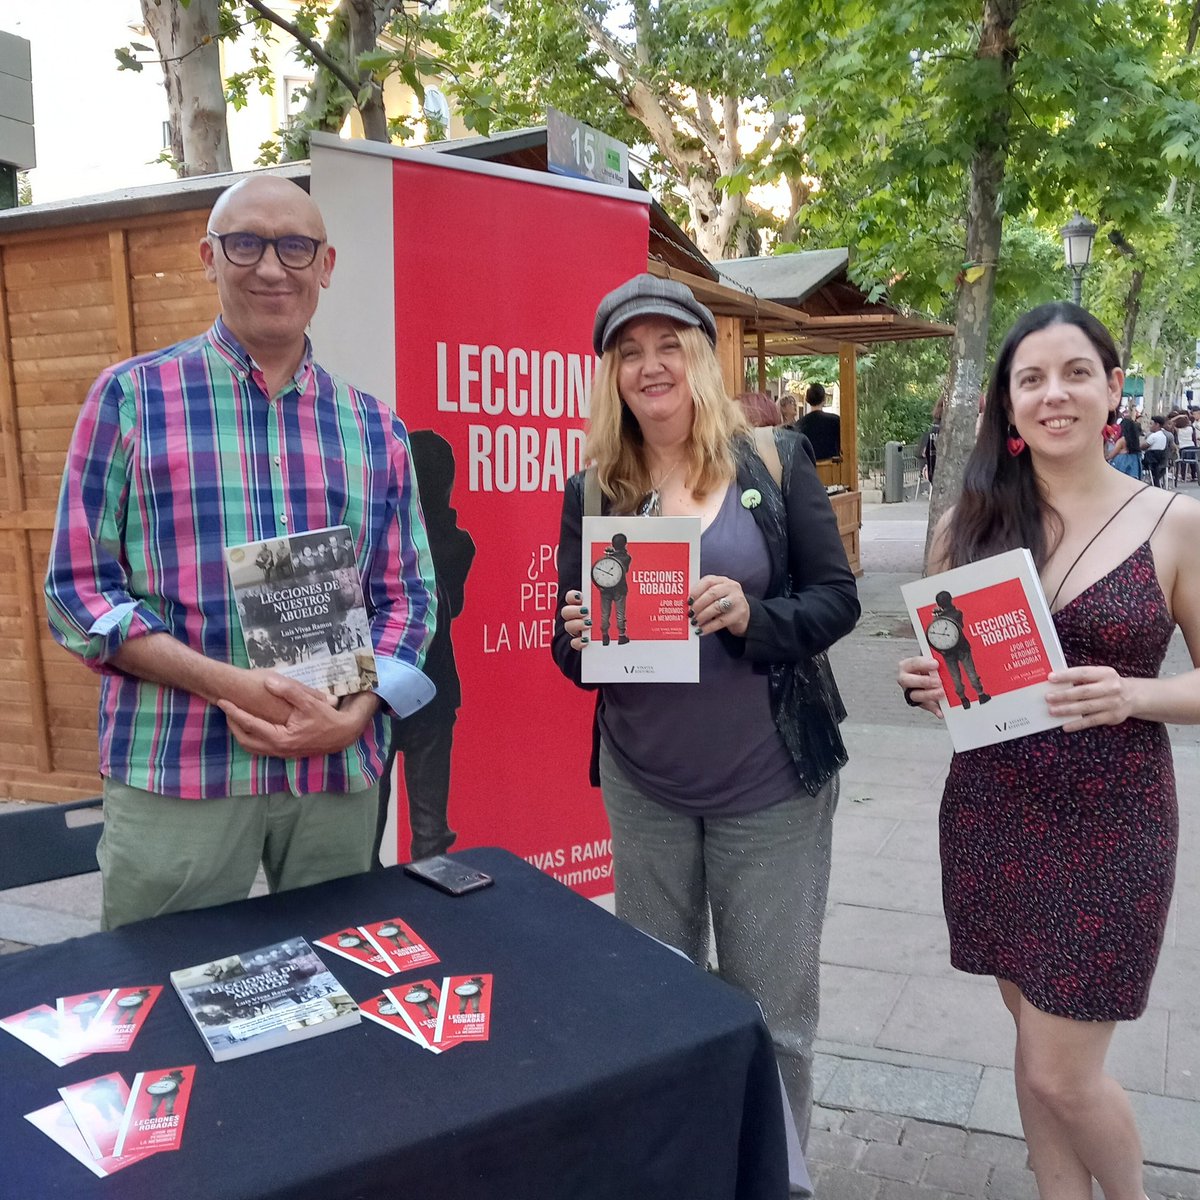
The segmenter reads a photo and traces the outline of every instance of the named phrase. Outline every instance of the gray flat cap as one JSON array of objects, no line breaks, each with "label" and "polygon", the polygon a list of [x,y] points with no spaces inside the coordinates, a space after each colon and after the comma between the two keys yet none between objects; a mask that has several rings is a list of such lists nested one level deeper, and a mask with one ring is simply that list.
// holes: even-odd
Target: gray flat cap
[{"label": "gray flat cap", "polygon": [[648,316],[663,316],[687,326],[701,328],[712,345],[716,346],[716,324],[712,312],[697,300],[691,291],[683,284],[646,273],[635,276],[609,293],[601,300],[596,312],[593,334],[593,343],[596,354],[601,355],[611,346],[620,328],[631,320]]}]

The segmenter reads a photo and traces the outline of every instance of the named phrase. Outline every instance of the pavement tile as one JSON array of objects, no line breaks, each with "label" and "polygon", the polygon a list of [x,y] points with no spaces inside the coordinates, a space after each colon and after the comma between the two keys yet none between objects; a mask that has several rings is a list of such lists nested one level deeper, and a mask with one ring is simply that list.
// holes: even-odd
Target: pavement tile
[{"label": "pavement tile", "polygon": [[905,1146],[880,1143],[868,1144],[859,1166],[861,1172],[913,1184],[920,1180],[929,1157],[925,1152]]},{"label": "pavement tile", "polygon": [[832,1132],[821,1130],[811,1130],[805,1154],[808,1165],[818,1163],[849,1168],[855,1166],[869,1144],[862,1139],[840,1132]]},{"label": "pavement tile", "polygon": [[1195,1010],[1197,999],[1200,995],[1200,949],[1176,946],[1162,955],[1150,989],[1150,1006],[1179,1011]]},{"label": "pavement tile", "polygon": [[821,967],[821,1005],[819,1036],[828,1040],[865,1046],[873,1045],[894,1007],[906,982],[905,975],[827,964]]},{"label": "pavement tile", "polygon": [[1166,1092],[1172,1095],[1200,1101],[1200,1008],[1191,1011],[1176,1011],[1169,1014],[1166,1085]]},{"label": "pavement tile", "polygon": [[968,1134],[964,1149],[964,1156],[998,1166],[1012,1168],[1018,1170],[1025,1170],[1027,1165],[1027,1148],[1023,1139],[1001,1136],[973,1131]]},{"label": "pavement tile", "polygon": [[1128,1090],[1160,1093],[1165,1090],[1169,1021],[1170,1015],[1164,1008],[1150,1007],[1137,1021],[1118,1022],[1106,1061],[1106,1069]]},{"label": "pavement tile", "polygon": [[1153,1166],[1145,1168],[1144,1180],[1148,1189],[1166,1197],[1179,1198],[1179,1200],[1200,1200],[1200,1173],[1188,1172]]},{"label": "pavement tile", "polygon": [[1130,1092],[1130,1098],[1142,1138],[1145,1160],[1149,1163],[1200,1172],[1200,1101]]},{"label": "pavement tile", "polygon": [[940,880],[940,862],[937,828],[932,818],[925,820],[900,820],[880,851],[880,856],[894,859],[909,860],[939,869],[936,873]]},{"label": "pavement tile", "polygon": [[[965,1124],[970,1113],[978,1084],[975,1078],[961,1074],[900,1067],[882,1063],[848,1059],[843,1061],[837,1073],[822,1095],[823,1104],[855,1109],[864,1109],[950,1124]],[[856,1132],[844,1126],[844,1132]]]},{"label": "pavement tile", "polygon": [[842,1126],[842,1132],[874,1142],[892,1144],[899,1144],[903,1128],[903,1121],[866,1111],[853,1111],[847,1113]]},{"label": "pavement tile", "polygon": [[812,1071],[813,1100],[819,1100],[823,1092],[836,1072],[839,1065],[839,1059],[825,1054],[817,1053],[814,1057]]},{"label": "pavement tile", "polygon": [[932,1124],[913,1120],[905,1122],[900,1144],[936,1154],[962,1155],[968,1135],[965,1129],[953,1126]]},{"label": "pavement tile", "polygon": [[858,808],[848,810],[840,804],[833,823],[833,853],[835,861],[842,853],[877,855],[897,823],[895,818],[874,815]]},{"label": "pavement tile", "polygon": [[1015,1093],[1012,1070],[987,1066],[982,1073],[971,1112],[966,1123],[971,1129],[1002,1135],[1007,1138],[1023,1139],[1023,1133]]},{"label": "pavement tile", "polygon": [[841,1110],[826,1108],[818,1104],[814,1106],[811,1121],[811,1131],[821,1130],[832,1132],[839,1132],[847,1113]]},{"label": "pavement tile", "polygon": [[983,1069],[977,1064],[955,1060],[897,1051],[878,1046],[862,1046],[818,1038],[815,1044],[820,1055],[826,1055],[835,1060],[848,1059],[890,1064],[897,1067],[915,1068],[964,1076],[978,1082]]},{"label": "pavement tile", "polygon": [[838,848],[836,831],[830,886],[830,898],[835,902],[854,904],[874,908],[913,912],[942,916],[942,905],[940,870],[930,870],[930,864],[890,857],[886,847],[877,855],[854,853]]},{"label": "pavement tile", "polygon": [[866,1176],[855,1170],[818,1164],[810,1172],[816,1196],[821,1200],[877,1200],[881,1184],[881,1179]]},{"label": "pavement tile", "polygon": [[929,1157],[920,1181],[923,1186],[943,1190],[959,1196],[983,1196],[992,1170],[990,1164],[951,1153],[938,1153]]},{"label": "pavement tile", "polygon": [[947,976],[954,973],[949,961],[949,944],[944,920],[937,916],[872,908],[848,904],[835,904],[827,916],[822,946],[823,961],[872,970],[889,970],[905,974]]},{"label": "pavement tile", "polygon": [[956,973],[950,978],[911,977],[878,1038],[880,1046],[938,1057],[971,1061],[987,1066],[1011,1065],[1015,1041],[1014,1024],[992,979]]},{"label": "pavement tile", "polygon": [[950,1193],[939,1190],[918,1185],[895,1181],[886,1181],[879,1193],[878,1200],[959,1200]]},{"label": "pavement tile", "polygon": [[987,1192],[981,1194],[997,1200],[1039,1200],[1039,1194],[1033,1173],[1028,1170],[1002,1166],[997,1166],[992,1169]]}]

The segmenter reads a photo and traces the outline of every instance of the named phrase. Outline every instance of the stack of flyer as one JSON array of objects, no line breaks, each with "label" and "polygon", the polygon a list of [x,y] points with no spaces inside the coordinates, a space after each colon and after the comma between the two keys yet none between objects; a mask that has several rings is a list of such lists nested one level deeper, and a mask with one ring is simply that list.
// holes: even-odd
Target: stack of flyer
[{"label": "stack of flyer", "polygon": [[422,1048],[438,1054],[467,1042],[489,1041],[493,976],[487,973],[444,977],[440,983],[430,979],[386,989],[381,995],[363,1002],[362,1011],[365,1016]]},{"label": "stack of flyer", "polygon": [[26,1119],[100,1178],[104,1177],[157,1153],[177,1150],[181,1144],[196,1066],[189,1065],[136,1073],[132,1086],[116,1071],[58,1089],[61,1100],[26,1115]]},{"label": "stack of flyer", "polygon": [[359,1023],[359,1007],[304,939],[298,937],[171,973],[171,982],[216,1062],[288,1044]]},{"label": "stack of flyer", "polygon": [[0,1027],[60,1067],[91,1054],[129,1051],[163,988],[148,986],[101,988],[57,999],[53,1005],[42,1004],[0,1019]]},{"label": "stack of flyer", "polygon": [[317,946],[357,963],[381,975],[388,976],[438,963],[440,959],[413,928],[397,916],[373,923],[349,928],[315,939]]}]

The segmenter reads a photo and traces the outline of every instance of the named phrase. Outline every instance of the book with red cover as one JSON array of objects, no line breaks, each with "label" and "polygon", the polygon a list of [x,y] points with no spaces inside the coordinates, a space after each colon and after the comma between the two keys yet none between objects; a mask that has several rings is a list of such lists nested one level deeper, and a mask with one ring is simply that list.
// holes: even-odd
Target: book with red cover
[{"label": "book with red cover", "polygon": [[444,1048],[463,1042],[488,1040],[490,1035],[490,1018],[493,984],[492,974],[448,976],[443,980],[435,1028],[434,1043]]},{"label": "book with red cover", "polygon": [[129,1085],[119,1073],[114,1072],[57,1089],[94,1159],[113,1157],[117,1138],[130,1095]]},{"label": "book with red cover", "polygon": [[181,1144],[196,1066],[189,1065],[138,1073],[133,1080],[127,1105],[122,1116],[114,1150],[116,1157],[177,1150]]},{"label": "book with red cover", "polygon": [[1045,701],[1049,673],[1067,666],[1032,557],[1027,549],[1017,549],[903,585],[901,589],[922,653],[936,659],[946,698],[941,709],[956,752],[964,751],[1013,739],[1063,725],[1066,719],[1051,717]]},{"label": "book with red cover", "polygon": [[688,618],[688,592],[700,574],[700,519],[696,517],[588,517],[582,522],[583,592],[592,624],[581,658],[581,678],[584,683],[699,682],[699,641]]},{"label": "book with red cover", "polygon": [[362,926],[361,930],[375,948],[392,962],[396,973],[407,971],[439,962],[439,958],[416,932],[405,922],[399,918],[390,919]]}]

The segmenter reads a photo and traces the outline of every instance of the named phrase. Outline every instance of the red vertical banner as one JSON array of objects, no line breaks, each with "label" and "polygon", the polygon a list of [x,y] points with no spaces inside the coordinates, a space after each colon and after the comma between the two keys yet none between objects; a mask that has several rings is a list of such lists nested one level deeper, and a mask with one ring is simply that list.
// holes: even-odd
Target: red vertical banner
[{"label": "red vertical banner", "polygon": [[[568,186],[554,178],[420,161],[409,155],[391,163],[394,208],[396,407],[411,434],[426,429],[444,441],[454,462],[447,508],[444,473],[435,502],[422,473],[422,496],[432,540],[448,521],[454,538],[467,533],[475,545],[450,633],[462,698],[453,727],[449,823],[458,834],[455,849],[488,844],[509,848],[587,896],[612,891],[609,833],[598,793],[587,784],[592,699],[561,678],[550,657],[557,584],[557,544],[564,483],[582,465],[585,430],[597,360],[590,345],[593,314],[602,295],[647,266],[648,206],[619,194]],[[397,809],[400,859],[408,858],[408,807],[401,772]]]}]

